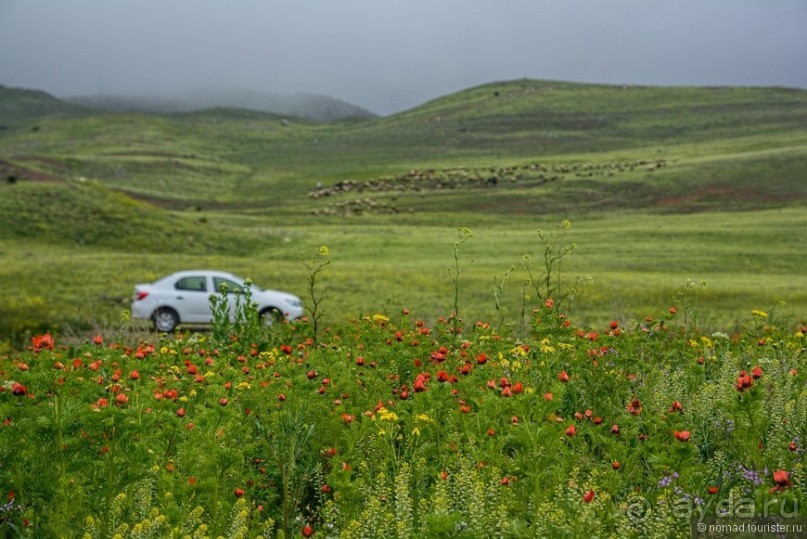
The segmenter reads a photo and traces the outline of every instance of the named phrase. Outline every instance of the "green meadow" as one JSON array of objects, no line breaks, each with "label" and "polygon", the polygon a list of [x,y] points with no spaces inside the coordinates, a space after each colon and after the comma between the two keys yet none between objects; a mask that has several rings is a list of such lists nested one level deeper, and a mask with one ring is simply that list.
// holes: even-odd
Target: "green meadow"
[{"label": "green meadow", "polygon": [[[171,115],[111,113],[68,105],[38,92],[0,88],[0,340],[6,350],[23,345],[31,334],[49,329],[76,336],[120,327],[135,283],[151,281],[169,272],[192,267],[222,268],[252,279],[259,285],[307,294],[305,262],[327,245],[332,263],[320,277],[325,322],[332,326],[369,314],[409,310],[425,321],[448,315],[458,306],[463,320],[505,320],[516,332],[537,298],[529,280],[543,271],[545,245],[537,231],[574,250],[562,260],[561,276],[577,290],[568,313],[579,324],[598,328],[609,321],[658,317],[674,305],[691,311],[695,323],[708,330],[735,331],[752,322],[751,310],[760,309],[795,324],[807,318],[807,260],[801,236],[807,227],[807,92],[780,88],[664,88],[605,86],[522,80],[484,85],[428,102],[417,108],[385,118],[321,123],[233,109],[218,109]],[[471,228],[472,236],[455,250],[459,227]],[[566,218],[572,227],[561,235],[558,225]]]},{"label": "green meadow", "polygon": [[[0,489],[0,535],[12,537],[154,538],[419,537],[689,537],[707,523],[801,524],[805,514],[807,259],[802,236],[807,228],[807,92],[777,88],[663,88],[600,86],[524,80],[480,86],[380,119],[316,123],[228,108],[173,115],[112,113],[66,105],[42,93],[0,87]],[[266,327],[249,305],[240,305],[232,319],[219,309],[209,332],[186,327],[168,336],[128,317],[133,286],[185,268],[227,269],[260,285],[294,292],[304,298],[309,317]]]}]

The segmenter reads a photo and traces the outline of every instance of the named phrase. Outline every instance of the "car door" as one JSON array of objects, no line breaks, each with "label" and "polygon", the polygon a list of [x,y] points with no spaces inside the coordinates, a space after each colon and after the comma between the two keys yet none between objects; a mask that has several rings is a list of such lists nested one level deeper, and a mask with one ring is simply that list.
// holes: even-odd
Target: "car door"
[{"label": "car door", "polygon": [[209,301],[209,283],[206,275],[202,274],[184,276],[175,283],[175,298],[176,308],[182,322],[199,323],[208,323],[211,318],[211,313]]}]

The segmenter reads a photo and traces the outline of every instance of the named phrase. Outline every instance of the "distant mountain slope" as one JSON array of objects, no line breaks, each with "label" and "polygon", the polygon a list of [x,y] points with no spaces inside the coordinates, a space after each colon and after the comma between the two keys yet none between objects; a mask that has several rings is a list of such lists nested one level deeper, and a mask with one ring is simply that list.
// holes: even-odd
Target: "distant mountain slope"
[{"label": "distant mountain slope", "polygon": [[371,119],[377,116],[367,110],[340,100],[321,95],[311,94],[278,95],[269,93],[235,89],[223,89],[219,90],[201,90],[170,97],[162,97],[111,95],[81,96],[66,98],[68,102],[88,107],[109,110],[164,113],[189,112],[212,108],[237,108],[283,115],[294,116],[314,121],[324,122],[348,119]]},{"label": "distant mountain slope", "polygon": [[86,113],[86,109],[76,105],[67,103],[52,96],[46,92],[34,90],[8,87],[0,84],[0,134],[3,130],[29,124],[39,118],[51,116],[61,116],[68,117],[81,115]]}]

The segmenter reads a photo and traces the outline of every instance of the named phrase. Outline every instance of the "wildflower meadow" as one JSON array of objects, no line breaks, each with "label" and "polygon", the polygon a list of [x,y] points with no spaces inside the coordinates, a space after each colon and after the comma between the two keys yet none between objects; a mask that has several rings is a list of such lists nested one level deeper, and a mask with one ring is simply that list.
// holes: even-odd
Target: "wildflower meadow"
[{"label": "wildflower meadow", "polygon": [[218,315],[211,331],[159,335],[133,344],[117,333],[69,343],[48,332],[32,337],[29,351],[8,354],[0,363],[0,494],[0,533],[10,537],[144,538],[263,537],[689,537],[694,525],[723,518],[734,523],[762,518],[770,522],[803,523],[807,510],[804,452],[807,441],[807,325],[776,320],[763,310],[749,310],[743,331],[730,334],[699,329],[690,303],[664,304],[641,320],[614,320],[603,327],[581,328],[567,312],[577,283],[564,280],[560,264],[572,249],[548,243],[544,258],[525,284],[522,321],[464,319],[461,299],[463,245],[472,232],[460,228],[449,276],[455,288],[454,312],[432,319],[416,312],[372,313],[337,327],[322,327],[319,320],[330,299],[322,287],[333,255],[323,246],[305,267],[309,274],[308,317],[263,328],[243,301],[241,316]]}]

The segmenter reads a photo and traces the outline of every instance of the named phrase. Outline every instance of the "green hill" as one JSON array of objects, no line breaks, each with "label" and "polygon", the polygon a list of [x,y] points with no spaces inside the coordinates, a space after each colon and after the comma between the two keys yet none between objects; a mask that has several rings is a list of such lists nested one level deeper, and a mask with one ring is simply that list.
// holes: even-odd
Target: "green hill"
[{"label": "green hill", "polygon": [[87,113],[84,107],[69,104],[41,91],[7,87],[0,84],[0,137],[17,128],[37,129],[36,123],[42,119],[52,117],[75,118]]},{"label": "green hill", "polygon": [[[608,86],[525,80],[484,85],[432,101],[404,113],[369,121],[320,124],[302,121],[283,122],[278,116],[226,108],[183,115],[147,115],[90,111],[65,104],[39,93],[0,89],[0,102],[14,109],[14,124],[31,128],[0,134],[0,158],[44,172],[91,178],[115,188],[175,207],[271,207],[275,211],[299,213],[312,204],[306,195],[319,184],[332,185],[345,180],[381,181],[418,171],[464,169],[474,176],[503,176],[496,171],[536,166],[603,169],[603,173],[563,174],[563,188],[544,189],[554,197],[570,195],[569,202],[577,206],[576,191],[617,191],[627,207],[659,206],[675,209],[669,202],[694,189],[729,193],[724,199],[753,198],[753,193],[737,194],[734,186],[745,183],[747,165],[763,174],[758,184],[775,187],[775,197],[762,197],[762,204],[804,196],[797,170],[803,167],[807,136],[807,91],[779,88],[668,88]],[[509,188],[548,184],[546,175],[521,173],[522,181],[496,183],[497,208],[523,196]],[[664,162],[663,182],[649,181],[647,175],[609,175],[604,167],[619,161],[646,169],[649,163]]]},{"label": "green hill", "polygon": [[209,224],[206,218],[193,213],[179,214],[166,212],[146,202],[139,201],[96,182],[80,179],[64,181],[25,181],[0,186],[0,215],[2,219],[0,230],[0,241],[24,242],[30,245],[39,244],[117,251],[165,253],[199,250],[209,253],[242,254],[248,252],[241,243],[228,238],[227,231]]}]

